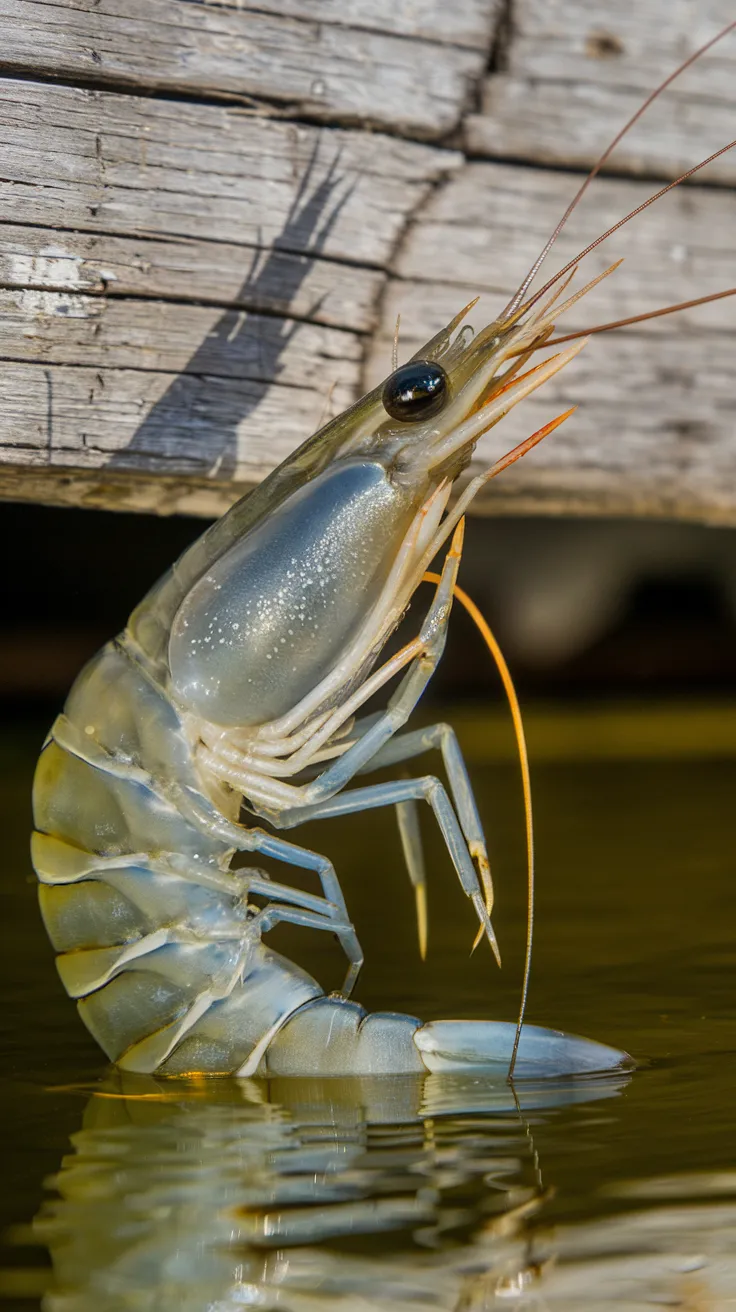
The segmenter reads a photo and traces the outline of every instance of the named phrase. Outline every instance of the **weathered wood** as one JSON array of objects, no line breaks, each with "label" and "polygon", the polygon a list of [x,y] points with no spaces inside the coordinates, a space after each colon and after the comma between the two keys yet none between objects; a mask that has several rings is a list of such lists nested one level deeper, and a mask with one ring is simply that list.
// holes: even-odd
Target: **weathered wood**
[{"label": "weathered wood", "polygon": [[[476,468],[504,452],[563,409],[578,403],[580,411],[552,438],[488,488],[484,503],[495,510],[673,515],[722,522],[736,522],[736,444],[734,440],[733,361],[736,339],[733,303],[726,301],[591,340],[583,355],[562,374],[513,411],[479,446]],[[396,314],[401,313],[401,359],[411,354],[475,293],[490,292],[472,316],[478,327],[505,303],[541,248],[579,182],[575,175],[488,164],[469,164],[431,197],[404,243],[384,299],[382,329],[376,334],[366,381],[372,384],[387,371]],[[736,283],[736,235],[731,194],[693,187],[672,194],[586,259],[575,286],[626,253],[626,262],[560,322],[560,332],[627,316]],[[651,189],[646,184],[603,179],[586,199],[584,212],[560,238],[549,271],[571,259],[581,246],[643,200]]]},{"label": "weathered wood", "polygon": [[[393,288],[409,281],[418,286],[421,302],[402,305],[402,335],[427,337],[470,293],[489,291],[500,301],[510,296],[541,250],[579,184],[578,175],[499,164],[468,163],[432,194],[415,218],[395,260]],[[626,262],[574,310],[568,329],[617,318],[736,285],[736,211],[732,193],[689,185],[668,194],[601,245],[581,266],[578,282],[594,276],[623,256]],[[646,199],[654,189],[648,183],[601,178],[560,235],[544,267],[545,278],[572,259],[583,247]],[[647,332],[686,335],[693,324],[736,332],[735,305],[727,300],[650,323]],[[384,332],[393,332],[393,302],[384,315]]]},{"label": "weathered wood", "polygon": [[[127,508],[215,513],[268,471],[324,419],[388,369],[395,316],[402,314],[402,355],[415,348],[477,291],[489,292],[489,317],[529,266],[581,179],[538,164],[587,165],[657,80],[731,17],[725,0],[673,9],[663,0],[605,8],[599,0],[513,0],[509,43],[486,78],[483,113],[470,115],[505,4],[495,0],[232,0],[0,0],[3,38],[0,66],[22,76],[0,77],[0,496]],[[582,407],[565,428],[489,489],[484,505],[503,510],[667,514],[736,524],[736,447],[733,430],[734,303],[723,303],[592,342],[571,370],[508,417],[478,453],[488,459],[574,401]],[[591,274],[622,253],[628,262],[570,318],[569,329],[736,284],[732,192],[698,185],[668,197],[586,262]],[[615,170],[658,177],[694,162],[732,136],[736,39],[712,52],[655,106],[612,162]],[[560,263],[654,188],[608,179],[597,182],[557,246]],[[514,164],[466,163],[459,153],[425,143],[463,125],[452,137],[477,154],[514,158]],[[709,175],[723,185],[736,177],[736,151]]]},{"label": "weathered wood", "polygon": [[[209,374],[179,376],[165,372],[5,363],[0,380],[0,403],[7,424],[14,426],[17,435],[12,447],[3,452],[5,466],[15,463],[35,470],[46,467],[76,470],[120,469],[137,473],[207,476],[257,481],[274,465],[274,433],[280,433],[283,450],[290,450],[317,426],[329,400],[320,390],[291,388],[257,380],[230,380],[227,386]],[[344,394],[336,404],[344,405]]]},{"label": "weathered wood", "polygon": [[477,51],[488,46],[493,28],[502,8],[501,0],[459,0],[449,8],[445,0],[328,0],[242,0],[203,0],[207,5],[231,8],[247,13],[252,10],[322,23],[329,23],[435,41],[443,44],[467,46]]},{"label": "weathered wood", "polygon": [[358,388],[361,348],[356,334],[316,325],[170,302],[154,303],[25,290],[0,293],[0,351],[5,358],[0,386],[0,413],[14,441],[2,452],[5,464],[19,464],[38,479],[38,468],[125,469],[141,474],[258,481],[274,464],[274,454],[290,451],[331,412],[349,405]]},{"label": "weathered wood", "polygon": [[343,407],[352,398],[362,352],[358,335],[333,328],[211,307],[164,301],[154,302],[22,289],[18,291],[0,291],[0,353],[5,360],[75,366],[83,360],[88,367],[206,375],[214,379],[232,379],[291,388],[308,388],[324,395],[331,386]]},{"label": "weathered wood", "polygon": [[[673,6],[670,0],[616,0],[513,0],[511,34],[504,71],[486,78],[482,115],[467,116],[466,141],[472,154],[590,167],[613,135],[668,73],[734,18],[731,0],[717,0]],[[701,58],[653,105],[616,150],[608,166],[610,170],[657,177],[675,176],[733,139],[736,39],[733,35]],[[730,153],[708,167],[707,181],[733,183],[736,178],[736,153]]]},{"label": "weathered wood", "polygon": [[[262,7],[232,8],[174,0],[66,0],[0,0],[0,23],[3,35],[2,58],[7,67],[145,88],[248,97],[288,107],[290,114],[365,126],[386,127],[430,139],[442,136],[457,126],[485,62],[485,51],[415,36],[409,46],[401,34],[315,19],[263,12]],[[477,2],[470,11],[477,18]]]},{"label": "weathered wood", "polygon": [[[100,294],[110,297],[137,296],[155,300],[195,301],[241,310],[263,311],[366,333],[374,326],[376,300],[385,280],[381,270],[275,250],[253,249],[230,243],[183,237],[173,240],[112,236],[0,223],[0,286],[35,291]],[[32,320],[42,303],[29,298],[24,302]]]},{"label": "weathered wood", "polygon": [[[374,324],[376,302],[399,232],[434,182],[459,163],[457,155],[396,139],[254,119],[233,109],[146,101],[141,98],[9,80],[0,83],[0,146],[5,156],[0,194],[0,283],[0,350],[5,358],[0,411],[0,462],[8,467],[2,487],[5,495],[35,496],[44,470],[51,500],[63,494],[55,471],[129,470],[130,504],[148,504],[140,476],[166,475],[172,481],[217,479],[221,485],[206,502],[208,511],[233,498],[227,480],[250,484],[308,435],[332,407],[343,408],[358,393],[363,334]],[[170,493],[168,504],[185,505],[189,492]],[[122,504],[116,492],[101,497]]]},{"label": "weathered wood", "polygon": [[187,237],[313,253],[365,265],[387,266],[408,216],[428,192],[428,186],[458,161],[451,153],[369,133],[331,130],[259,119],[229,107],[212,107],[8,79],[0,81],[0,213],[5,221],[52,228],[156,237]]},{"label": "weathered wood", "polygon": [[28,466],[20,479],[12,465],[0,465],[0,500],[25,502],[65,507],[146,513],[162,516],[181,514],[211,518],[219,516],[254,485],[250,482],[241,483],[232,478],[217,479],[209,477],[177,476],[114,470],[56,466]]}]

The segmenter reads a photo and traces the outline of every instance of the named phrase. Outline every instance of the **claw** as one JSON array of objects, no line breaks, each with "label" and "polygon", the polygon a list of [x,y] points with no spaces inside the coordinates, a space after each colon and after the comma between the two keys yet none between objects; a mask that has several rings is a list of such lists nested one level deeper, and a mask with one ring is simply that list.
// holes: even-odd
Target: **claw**
[{"label": "claw", "polygon": [[485,920],[480,916],[481,924],[471,949],[471,955],[475,952],[485,933],[487,934],[498,965],[501,966],[500,953],[494,931],[491,926],[490,917],[493,909],[495,897],[489,861],[485,847],[476,843],[470,843],[469,849],[479,875],[485,897]]},{"label": "claw", "polygon": [[488,856],[484,846],[478,843],[471,843],[469,847],[470,853],[476,865],[485,896],[486,909],[490,917],[493,910],[495,895]]},{"label": "claw", "polygon": [[480,922],[480,927],[471,950],[471,956],[485,934],[490,945],[497,963],[500,969],[502,963],[498,943],[490,919],[487,908],[479,891],[472,895],[472,902]]}]

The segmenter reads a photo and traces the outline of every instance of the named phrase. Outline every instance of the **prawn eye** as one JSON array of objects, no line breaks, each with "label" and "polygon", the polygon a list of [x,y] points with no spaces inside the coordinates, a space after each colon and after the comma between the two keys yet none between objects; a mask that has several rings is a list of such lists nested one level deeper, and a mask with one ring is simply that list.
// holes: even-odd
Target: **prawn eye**
[{"label": "prawn eye", "polygon": [[383,389],[382,400],[385,409],[392,418],[407,423],[415,422],[432,417],[442,409],[449,395],[449,381],[445,370],[434,362],[418,360],[410,362],[396,370],[387,381]]}]

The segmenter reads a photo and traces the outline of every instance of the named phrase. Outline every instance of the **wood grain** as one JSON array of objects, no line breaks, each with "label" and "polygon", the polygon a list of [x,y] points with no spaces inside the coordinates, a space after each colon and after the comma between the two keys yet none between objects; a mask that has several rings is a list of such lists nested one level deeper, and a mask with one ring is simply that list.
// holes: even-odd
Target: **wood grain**
[{"label": "wood grain", "polygon": [[203,0],[206,4],[234,9],[246,13],[253,10],[320,23],[328,23],[434,41],[448,45],[468,46],[476,51],[487,47],[502,7],[498,0],[459,0],[449,9],[445,0],[254,0]]},{"label": "wood grain", "polygon": [[451,153],[368,132],[350,132],[260,119],[233,108],[175,102],[10,79],[0,80],[0,214],[9,222],[119,235],[196,238],[303,253],[307,251],[362,265],[387,266],[408,215],[418,206],[432,183],[458,161]]},{"label": "wood grain", "polygon": [[[250,98],[288,109],[289,115],[393,130],[429,139],[443,136],[457,126],[485,63],[485,50],[439,41],[414,32],[410,46],[403,35],[369,26],[359,28],[314,17],[265,12],[261,7],[233,8],[173,0],[49,0],[0,0],[4,63],[7,67],[139,88]],[[470,10],[477,20],[477,3]]]},{"label": "wood grain", "polygon": [[[0,381],[0,405],[7,422],[15,427],[16,441],[3,452],[3,464],[97,471],[104,467],[138,473],[205,476],[255,481],[274,465],[273,432],[280,431],[285,449],[291,449],[317,426],[328,402],[324,392],[263,383],[259,380],[231,380],[225,387],[217,377],[205,373],[181,375],[150,371],[5,363]],[[241,446],[245,449],[242,460],[238,460]]]},{"label": "wood grain", "polygon": [[[592,339],[578,361],[512,412],[479,446],[475,468],[498,457],[557,413],[577,403],[579,410],[567,425],[486,490],[485,507],[510,511],[659,515],[727,522],[736,521],[736,442],[732,362],[736,348],[734,302],[723,302]],[[509,166],[470,163],[430,199],[405,242],[384,299],[382,328],[376,335],[365,381],[371,385],[386,371],[396,314],[401,313],[401,359],[414,352],[475,293],[487,292],[473,317],[478,328],[503,306],[538,253],[578,183],[576,176]],[[736,284],[736,235],[731,194],[692,187],[672,194],[586,260],[575,286],[625,254],[625,263],[560,322],[560,331],[572,331]],[[586,199],[584,212],[559,240],[549,272],[571,259],[581,246],[648,195],[647,184],[603,179]]]},{"label": "wood grain", "polygon": [[[599,0],[513,0],[511,37],[503,71],[486,78],[482,113],[467,116],[466,141],[471,154],[532,160],[536,163],[589,167],[646,96],[678,65],[735,18],[731,0],[707,0],[674,4],[667,0],[618,0],[615,5]],[[734,82],[736,78],[736,34],[732,34],[691,67],[655,102],[615,151],[608,170],[652,177],[674,177],[734,138]],[[708,182],[733,183],[736,178],[736,153],[732,152],[708,167]]]},{"label": "wood grain", "polygon": [[[376,304],[400,231],[435,182],[459,164],[458,155],[394,138],[257,119],[230,108],[145,100],[139,97],[8,79],[0,83],[0,134],[5,160],[0,189],[0,303],[0,348],[5,360],[0,411],[0,462],[8,468],[2,490],[22,497],[30,494],[19,482],[28,475],[35,490],[45,468],[52,500],[61,494],[53,470],[129,472],[133,500],[145,506],[156,498],[143,490],[144,476],[251,484],[311,432],[330,410],[346,406],[358,392],[364,336],[375,324]],[[219,491],[206,507],[232,500],[233,491]]]},{"label": "wood grain", "polygon": [[[143,237],[121,237],[64,230],[52,232],[45,228],[25,225],[0,224],[0,287],[103,295],[110,297],[137,296],[152,300],[207,303],[235,309],[267,312],[368,333],[375,323],[375,302],[384,282],[383,270],[291,253],[277,248],[257,249],[214,240],[182,237],[170,241]],[[33,298],[26,301],[30,314],[35,314]]]},{"label": "wood grain", "polygon": [[76,367],[82,361],[92,369],[114,368],[150,372],[206,374],[214,379],[251,381],[293,388],[309,388],[324,395],[331,386],[342,405],[348,404],[356,385],[362,350],[357,334],[313,324],[177,302],[118,299],[24,289],[0,292],[0,353],[4,359]]}]

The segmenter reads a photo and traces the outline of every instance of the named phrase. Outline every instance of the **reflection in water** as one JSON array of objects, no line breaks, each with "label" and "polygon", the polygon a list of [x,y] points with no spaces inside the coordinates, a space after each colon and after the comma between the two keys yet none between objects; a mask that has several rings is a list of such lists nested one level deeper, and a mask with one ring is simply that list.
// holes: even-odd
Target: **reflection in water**
[{"label": "reflection in water", "polygon": [[526,1223],[545,1196],[526,1113],[614,1096],[626,1085],[626,1077],[517,1086],[516,1094],[502,1081],[467,1075],[331,1080],[161,1082],[117,1073],[91,1097],[71,1152],[51,1184],[59,1196],[46,1204],[34,1224],[35,1238],[50,1249],[55,1280],[43,1303],[48,1312],[121,1312],[129,1308],[172,1312],[224,1312],[248,1306],[309,1312],[327,1306],[339,1312],[403,1307],[480,1310],[498,1295],[526,1288],[536,1270]]}]

